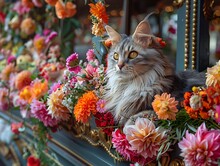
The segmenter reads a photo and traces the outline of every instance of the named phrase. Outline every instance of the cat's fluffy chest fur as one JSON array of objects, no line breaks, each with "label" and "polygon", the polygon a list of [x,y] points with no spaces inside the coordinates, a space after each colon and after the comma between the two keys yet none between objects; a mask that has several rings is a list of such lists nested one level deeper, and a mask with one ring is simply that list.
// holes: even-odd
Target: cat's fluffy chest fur
[{"label": "cat's fluffy chest fur", "polygon": [[[124,67],[124,71],[117,68],[117,63],[113,62],[111,58],[111,53],[108,61],[109,63],[107,71],[107,75],[108,81],[106,87],[107,91],[104,97],[106,101],[106,109],[112,112],[114,116],[116,121],[123,124],[127,121],[129,117],[143,110],[148,106],[150,106],[154,96],[163,92],[164,91],[169,91],[173,83],[173,69],[172,65],[170,65],[165,57],[155,50],[150,52],[155,57],[150,57],[151,61],[143,57],[142,58],[141,62],[134,64],[129,65]],[[114,52],[114,49],[109,52]]]}]

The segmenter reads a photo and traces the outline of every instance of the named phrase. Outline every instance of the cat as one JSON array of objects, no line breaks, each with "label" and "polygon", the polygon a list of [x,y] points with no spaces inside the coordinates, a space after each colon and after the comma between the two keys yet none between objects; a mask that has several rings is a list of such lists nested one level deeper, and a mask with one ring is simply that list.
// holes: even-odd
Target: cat
[{"label": "cat", "polygon": [[[205,80],[203,75],[198,75],[197,72],[188,72],[176,74],[174,67],[169,61],[166,56],[164,56],[160,49],[160,45],[157,41],[155,36],[152,35],[150,25],[146,18],[138,24],[132,36],[122,35],[117,32],[111,27],[107,25],[105,26],[108,36],[112,43],[107,59],[108,63],[106,75],[107,81],[105,88],[106,90],[104,97],[106,104],[105,108],[113,114],[116,123],[123,125],[131,116],[141,111],[146,110],[146,108],[150,108],[155,95],[165,92],[171,93],[171,95],[179,99],[191,84],[200,85],[204,85]],[[197,80],[201,77],[204,79]]]}]

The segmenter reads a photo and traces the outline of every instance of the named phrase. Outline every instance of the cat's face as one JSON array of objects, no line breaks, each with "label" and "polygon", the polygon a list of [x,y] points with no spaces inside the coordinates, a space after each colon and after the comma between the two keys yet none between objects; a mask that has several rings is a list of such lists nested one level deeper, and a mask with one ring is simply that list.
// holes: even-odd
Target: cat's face
[{"label": "cat's face", "polygon": [[110,49],[108,57],[108,71],[121,76],[122,77],[133,77],[144,73],[148,71],[159,59],[160,62],[160,53],[156,50],[151,47],[153,42],[154,42],[148,22],[144,21],[142,21],[137,27],[133,35],[130,37],[123,35],[121,35],[109,26],[106,27],[107,32],[113,44],[111,49]]},{"label": "cat's face", "polygon": [[134,42],[133,42],[131,38],[127,37],[123,39],[117,44],[118,45],[113,46],[109,53],[108,62],[108,70],[110,70],[116,74],[123,76],[130,77],[144,73],[152,67],[153,63],[158,56],[157,52],[147,48],[145,49],[144,49]]},{"label": "cat's face", "polygon": [[136,62],[140,57],[137,47],[136,49],[134,46],[128,38],[126,39],[125,39],[112,48],[110,52],[109,51],[108,64],[108,68],[113,70],[118,74],[127,74],[132,73]]}]

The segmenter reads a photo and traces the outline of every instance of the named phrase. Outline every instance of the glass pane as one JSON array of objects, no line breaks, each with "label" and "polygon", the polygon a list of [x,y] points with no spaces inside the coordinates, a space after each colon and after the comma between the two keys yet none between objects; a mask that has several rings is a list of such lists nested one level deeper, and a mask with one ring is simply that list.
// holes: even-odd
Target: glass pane
[{"label": "glass pane", "polygon": [[210,34],[210,59],[209,57],[210,62],[210,66],[211,66],[215,65],[218,60],[220,60],[220,21],[219,19],[215,19],[210,22],[210,26],[209,30]]},{"label": "glass pane", "polygon": [[[133,33],[136,27],[140,21],[144,19],[147,15],[153,11],[160,9],[162,12],[159,14],[152,15],[149,19],[152,28],[152,32],[155,36],[163,38],[166,42],[166,46],[163,50],[164,54],[168,56],[172,63],[175,65],[176,54],[177,32],[177,16],[172,5],[172,0],[159,0],[149,1],[131,0],[131,15],[130,19],[131,23],[130,32]],[[92,25],[89,16],[89,8],[84,3],[84,1],[77,1],[77,5],[79,10],[77,17],[82,26],[78,29],[76,29],[76,33],[75,44],[74,50],[83,56],[87,50],[92,47],[92,38],[91,29]],[[121,33],[123,25],[123,18],[125,15],[125,11],[123,11],[123,6],[125,1],[118,1],[106,0],[106,4],[108,4],[107,11],[109,18],[109,25],[113,27],[117,32]]]}]

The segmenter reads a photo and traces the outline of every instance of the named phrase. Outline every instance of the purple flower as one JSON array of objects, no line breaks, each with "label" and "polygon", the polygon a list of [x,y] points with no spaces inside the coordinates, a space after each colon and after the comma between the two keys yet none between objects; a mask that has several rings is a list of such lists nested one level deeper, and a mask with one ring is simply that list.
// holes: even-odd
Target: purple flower
[{"label": "purple flower", "polygon": [[44,37],[45,36],[50,35],[48,34],[52,31],[49,29],[44,29],[43,32]]},{"label": "purple flower", "polygon": [[100,99],[96,104],[96,108],[98,112],[103,113],[106,111],[105,108],[105,104],[106,104],[105,100]]},{"label": "purple flower", "polygon": [[69,71],[74,72],[76,74],[80,72],[81,71],[81,67],[77,64],[79,64],[78,55],[77,53],[73,53],[73,54],[69,56],[66,60],[66,67],[67,67]]},{"label": "purple flower", "polygon": [[16,61],[16,57],[12,55],[10,55],[7,59],[7,64],[11,63]]},{"label": "purple flower", "polygon": [[58,33],[57,35],[57,32],[53,31],[49,34],[49,37],[48,35],[45,41],[46,45],[47,44],[51,41],[56,37],[57,37]]}]

